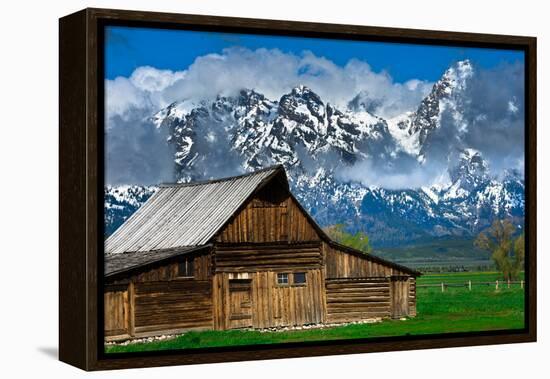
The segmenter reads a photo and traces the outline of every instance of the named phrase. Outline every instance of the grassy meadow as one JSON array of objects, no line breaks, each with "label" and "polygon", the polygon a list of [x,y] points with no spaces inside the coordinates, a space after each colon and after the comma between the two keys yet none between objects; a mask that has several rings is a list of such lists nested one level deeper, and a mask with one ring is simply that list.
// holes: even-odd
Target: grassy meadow
[{"label": "grassy meadow", "polygon": [[[502,281],[497,292],[494,285],[476,285],[475,282],[494,282],[501,277],[497,272],[462,272],[464,273],[430,274],[418,278],[417,299],[417,317],[405,320],[386,320],[373,324],[354,324],[321,329],[315,329],[273,332],[248,331],[242,330],[189,332],[174,339],[147,343],[131,344],[125,346],[113,345],[106,347],[106,353],[147,351],[261,344],[377,337],[484,331],[524,328],[524,291],[519,284],[512,284],[510,288]],[[471,292],[467,286],[459,287],[450,286],[442,292],[440,286],[432,287],[421,287],[427,284],[435,285],[444,282],[450,284],[467,283],[469,279],[473,282]]]}]

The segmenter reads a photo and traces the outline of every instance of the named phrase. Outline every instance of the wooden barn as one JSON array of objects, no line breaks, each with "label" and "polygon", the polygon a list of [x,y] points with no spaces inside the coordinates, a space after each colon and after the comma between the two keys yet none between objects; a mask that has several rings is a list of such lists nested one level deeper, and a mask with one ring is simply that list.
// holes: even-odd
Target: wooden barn
[{"label": "wooden barn", "polygon": [[416,316],[416,300],[415,279],[420,273],[408,268],[336,243],[319,227],[290,192],[285,171],[280,165],[245,175],[197,183],[164,185],[105,242],[104,324],[106,340],[113,340],[173,333],[194,329],[213,329],[256,328],[356,321],[373,318],[394,318]]}]

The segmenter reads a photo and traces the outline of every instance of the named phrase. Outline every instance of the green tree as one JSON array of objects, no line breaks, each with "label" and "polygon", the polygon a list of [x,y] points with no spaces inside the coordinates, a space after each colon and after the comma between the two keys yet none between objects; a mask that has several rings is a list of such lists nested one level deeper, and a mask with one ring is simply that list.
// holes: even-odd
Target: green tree
[{"label": "green tree", "polygon": [[474,243],[477,248],[491,252],[491,256],[497,268],[503,275],[505,279],[510,280],[517,279],[523,269],[525,254],[525,248],[524,233],[515,238],[516,229],[510,220],[495,220],[489,229],[479,234]]},{"label": "green tree", "polygon": [[324,230],[331,238],[337,242],[342,244],[362,251],[367,254],[372,252],[372,248],[369,243],[369,239],[366,233],[362,232],[358,232],[354,234],[349,233],[344,230],[344,224],[337,224],[324,228]]}]

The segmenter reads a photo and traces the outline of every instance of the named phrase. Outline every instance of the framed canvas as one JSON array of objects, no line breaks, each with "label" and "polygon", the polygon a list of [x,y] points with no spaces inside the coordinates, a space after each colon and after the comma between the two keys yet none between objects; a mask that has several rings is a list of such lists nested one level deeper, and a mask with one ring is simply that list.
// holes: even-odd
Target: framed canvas
[{"label": "framed canvas", "polygon": [[59,358],[84,370],[95,370],[523,342],[536,341],[536,38],[525,37],[99,9],[86,9],[60,19],[60,147]]}]

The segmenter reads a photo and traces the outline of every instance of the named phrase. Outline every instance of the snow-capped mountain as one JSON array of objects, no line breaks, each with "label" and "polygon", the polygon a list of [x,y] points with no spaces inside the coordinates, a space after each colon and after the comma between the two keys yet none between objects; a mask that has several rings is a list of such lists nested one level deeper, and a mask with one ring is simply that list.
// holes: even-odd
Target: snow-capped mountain
[{"label": "snow-capped mountain", "polygon": [[[428,236],[472,235],[487,226],[496,218],[512,218],[521,223],[524,212],[524,181],[517,172],[511,171],[499,179],[492,176],[489,166],[480,152],[467,146],[461,136],[469,125],[464,109],[470,106],[465,92],[476,73],[470,61],[462,61],[450,67],[414,111],[388,120],[374,114],[366,92],[355,95],[345,108],[324,102],[310,87],[297,86],[279,99],[270,99],[252,89],[244,89],[234,96],[219,96],[213,100],[196,102],[183,99],[160,110],[150,118],[151,124],[168,135],[167,144],[173,148],[175,181],[183,182],[233,175],[275,164],[284,164],[292,189],[302,203],[322,226],[345,222],[350,231],[364,230],[375,244],[397,244]],[[452,126],[454,144],[444,147],[447,181],[419,188],[390,189],[351,179],[341,173],[366,161],[373,165],[391,171],[404,160],[421,166],[442,158],[437,132],[442,129],[444,121]],[[125,186],[106,188],[105,208],[106,233],[112,232],[154,192],[154,187]]]},{"label": "snow-capped mountain", "polygon": [[293,183],[299,199],[321,225],[330,225],[337,222],[346,224],[349,231],[366,231],[375,245],[392,245],[410,242],[420,238],[448,236],[470,237],[489,226],[494,219],[510,218],[520,226],[524,216],[525,198],[524,180],[520,174],[511,170],[499,181],[488,174],[487,164],[478,152],[470,148],[459,153],[459,161],[449,171],[451,181],[443,185],[436,185],[414,189],[387,189],[373,186],[367,187],[357,183],[340,183],[321,169],[312,179],[302,177]]},{"label": "snow-capped mountain", "polygon": [[211,176],[220,167],[212,167],[221,150],[224,158],[221,163],[226,167],[229,160],[235,170],[248,171],[275,164],[282,164],[299,172],[306,170],[307,162],[313,159],[318,167],[336,166],[342,163],[349,165],[360,159],[369,157],[386,158],[397,148],[388,128],[386,121],[365,111],[340,110],[330,104],[325,104],[318,95],[305,86],[298,86],[278,101],[271,101],[253,90],[242,90],[237,97],[218,97],[210,103],[190,104],[186,101],[177,102],[158,112],[152,119],[157,128],[169,128],[169,143],[175,146],[175,162],[177,166],[177,180],[184,181]]}]

